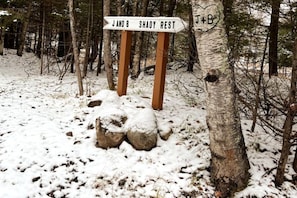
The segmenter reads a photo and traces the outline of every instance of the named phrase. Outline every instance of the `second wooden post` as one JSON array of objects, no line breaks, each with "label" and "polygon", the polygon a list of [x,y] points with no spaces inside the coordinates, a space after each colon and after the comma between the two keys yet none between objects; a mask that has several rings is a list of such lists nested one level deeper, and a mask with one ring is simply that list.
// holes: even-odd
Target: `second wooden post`
[{"label": "second wooden post", "polygon": [[163,106],[163,100],[165,84],[166,67],[168,59],[168,55],[169,37],[169,33],[165,32],[159,32],[158,35],[157,47],[156,54],[155,78],[154,83],[153,94],[152,101],[152,105],[153,109],[158,110],[162,110]]}]

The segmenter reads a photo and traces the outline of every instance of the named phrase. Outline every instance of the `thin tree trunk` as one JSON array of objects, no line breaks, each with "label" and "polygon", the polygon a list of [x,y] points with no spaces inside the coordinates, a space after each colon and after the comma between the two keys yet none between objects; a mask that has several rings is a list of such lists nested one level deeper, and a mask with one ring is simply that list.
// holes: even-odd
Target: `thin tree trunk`
[{"label": "thin tree trunk", "polygon": [[15,49],[15,43],[16,39],[15,32],[15,28],[13,24],[9,24],[8,29],[9,29],[7,33],[6,35],[5,33],[4,44],[4,48],[13,49]]},{"label": "thin tree trunk", "polygon": [[282,185],[284,181],[284,177],[285,169],[290,151],[291,146],[290,139],[291,134],[292,130],[293,121],[294,117],[294,112],[289,109],[287,115],[284,126],[283,136],[283,140],[281,154],[280,158],[278,163],[277,170],[275,177],[275,184],[276,186],[280,186]]},{"label": "thin tree trunk", "polygon": [[38,34],[36,53],[37,57],[40,58],[41,54],[42,37],[42,29],[43,15],[44,9],[43,11],[43,6],[40,6],[39,11],[40,22],[38,26]]},{"label": "thin tree trunk", "polygon": [[102,54],[103,44],[103,36],[101,36],[100,39],[99,49],[98,54],[98,58],[97,71],[97,75],[98,77],[99,73],[101,73],[102,58]]},{"label": "thin tree trunk", "polygon": [[[133,61],[134,63],[133,59],[136,53],[136,48],[137,44],[136,43],[137,39],[136,39],[138,32],[134,32],[132,33],[132,37],[131,54],[130,67],[128,67],[132,70],[131,72],[133,77],[133,68],[134,66]],[[134,0],[132,7],[132,15],[134,16],[138,16],[139,11],[138,7],[139,7],[140,0]]]},{"label": "thin tree trunk", "polygon": [[231,21],[232,9],[234,0],[223,0],[224,9],[224,13],[226,26],[226,33],[229,38],[230,29]]},{"label": "thin tree trunk", "polygon": [[297,149],[296,147],[295,152],[293,164],[293,169],[295,172],[296,174],[297,172]]},{"label": "thin tree trunk", "polygon": [[87,26],[86,39],[85,54],[83,68],[83,77],[86,77],[87,73],[87,70],[89,61],[90,49],[90,28],[91,12],[91,0],[89,0],[89,7]]},{"label": "thin tree trunk", "polygon": [[[110,32],[109,30],[105,30],[103,31],[104,45],[104,63],[107,76],[108,85],[110,90],[115,90],[115,86],[114,79],[112,63],[111,46],[111,37]],[[104,11],[104,16],[109,16],[110,14],[110,0],[106,0],[105,2],[104,0],[104,6],[103,13]]]},{"label": "thin tree trunk", "polygon": [[[117,39],[116,40],[117,50],[116,55],[117,53],[116,61],[117,61],[116,65],[119,66],[120,54],[120,46],[119,48],[121,41],[121,35],[122,31],[116,31],[116,35]],[[117,6],[117,15],[120,16],[124,16],[124,11],[123,4],[125,4],[125,2],[121,0],[117,0],[116,4]]]},{"label": "thin tree trunk", "polygon": [[34,33],[35,34],[34,37],[34,42],[33,51],[36,55],[37,54],[37,50],[38,40],[38,36],[37,38],[38,32],[37,34],[38,30],[39,32],[38,27]]},{"label": "thin tree trunk", "polygon": [[75,29],[75,22],[74,15],[73,4],[73,0],[68,0],[69,13],[70,23],[70,27],[72,38],[73,53],[74,57],[74,61],[77,78],[78,82],[79,94],[80,96],[83,95],[83,86],[82,82],[81,71],[79,63],[79,54],[77,44],[76,34]]},{"label": "thin tree trunk", "polygon": [[89,67],[90,71],[93,71],[93,64],[97,56],[98,52],[98,36],[94,34],[94,7],[95,5],[93,0],[91,0],[91,15],[90,28],[90,32],[91,52],[89,61],[90,65]]},{"label": "thin tree trunk", "polygon": [[[290,140],[291,140],[292,127],[294,123],[294,118],[297,111],[296,95],[297,89],[296,85],[297,81],[297,40],[296,38],[294,45],[294,50],[292,66],[291,86],[289,96],[289,104],[287,112],[287,115],[284,126],[283,139],[282,149],[281,154],[279,161],[275,178],[275,182],[276,186],[281,186],[284,181],[284,175],[289,153],[290,153],[291,144]],[[296,167],[293,167],[295,171]],[[295,160],[297,159],[293,159],[296,164]]]},{"label": "thin tree trunk", "polygon": [[193,29],[193,19],[192,10],[191,6],[188,7],[190,8],[189,11],[190,11],[189,16],[189,22],[188,35],[189,49],[188,54],[189,54],[188,58],[188,62],[187,71],[192,72],[193,72],[193,69],[195,61],[197,61],[198,57],[197,52],[197,48],[195,38],[195,36],[192,29]]},{"label": "thin tree trunk", "polygon": [[92,37],[92,41],[93,40],[91,48],[92,50],[91,49],[91,53],[90,57],[91,55],[90,66],[90,71],[93,71],[94,69],[93,65],[98,55],[98,53],[99,39],[98,35],[94,34],[94,31],[92,34],[93,39]]},{"label": "thin tree trunk", "polygon": [[270,30],[269,51],[269,77],[278,75],[278,36],[279,22],[280,4],[281,0],[271,0],[272,10],[271,17]]},{"label": "thin tree trunk", "polygon": [[140,1],[141,0],[134,0],[133,9],[132,8],[133,16],[137,16],[138,14],[138,5]]},{"label": "thin tree trunk", "polygon": [[4,28],[0,27],[0,55],[3,55],[4,41]]},{"label": "thin tree trunk", "polygon": [[22,25],[23,25],[21,21],[19,20],[17,20],[16,25],[16,29],[17,33],[16,31],[15,44],[14,49],[18,49],[20,45],[20,37],[22,30]]},{"label": "thin tree trunk", "polygon": [[160,16],[162,16],[164,12],[164,0],[160,0],[160,5],[159,12]]},{"label": "thin tree trunk", "polygon": [[43,10],[42,22],[41,41],[40,56],[41,61],[40,64],[40,74],[43,74],[44,58],[44,43],[45,37],[44,39],[45,35],[45,6],[46,5],[42,4]]},{"label": "thin tree trunk", "polygon": [[[137,78],[140,73],[140,67],[141,57],[143,41],[144,33],[142,32],[136,32],[135,45],[135,53],[133,59],[133,66],[132,73],[131,77],[133,78]],[[147,9],[149,2],[149,0],[145,0],[141,2],[141,8],[142,6],[141,12],[141,16],[146,16],[147,14]]]},{"label": "thin tree trunk", "polygon": [[[207,101],[207,125],[209,130],[211,158],[211,177],[216,189],[216,195],[223,197],[232,197],[233,193],[246,187],[249,177],[248,171],[250,167],[245,148],[244,138],[242,133],[237,101],[235,90],[235,81],[234,72],[228,60],[227,34],[226,34],[223,13],[223,5],[221,0],[192,0],[194,25],[198,54],[201,67],[205,81],[208,96]],[[201,8],[207,8],[207,12],[204,10]],[[220,13],[221,17],[216,15]],[[205,24],[205,19],[208,20]]]},{"label": "thin tree trunk", "polygon": [[262,79],[264,74],[263,72],[265,60],[265,58],[267,47],[269,35],[269,33],[268,32],[266,39],[264,48],[263,57],[261,63],[260,72],[257,85],[256,95],[255,102],[255,106],[252,112],[252,120],[253,120],[252,124],[251,131],[254,132],[257,120],[258,114],[258,108],[260,104],[260,94]]},{"label": "thin tree trunk", "polygon": [[[169,55],[168,53],[169,62],[173,62],[174,58],[175,49],[174,51],[175,45],[175,34],[171,34],[170,37],[171,43],[170,41]],[[169,6],[167,14],[168,17],[172,17],[176,6],[177,1],[175,0],[170,0],[169,5]]]},{"label": "thin tree trunk", "polygon": [[97,75],[98,77],[99,73],[101,73],[102,57],[103,40],[103,23],[104,19],[103,18],[104,14],[103,12],[104,8],[103,10],[104,5],[102,4],[104,4],[102,0],[100,4],[101,8],[101,11],[100,16],[101,14],[100,27],[101,27],[100,30],[100,39],[99,43],[100,42],[99,47],[98,58],[97,71]]},{"label": "thin tree trunk", "polygon": [[32,8],[33,1],[29,1],[29,3],[26,15],[25,16],[23,23],[22,30],[20,37],[20,42],[17,50],[17,54],[18,56],[22,56],[25,43],[25,40],[28,26],[31,12]]}]

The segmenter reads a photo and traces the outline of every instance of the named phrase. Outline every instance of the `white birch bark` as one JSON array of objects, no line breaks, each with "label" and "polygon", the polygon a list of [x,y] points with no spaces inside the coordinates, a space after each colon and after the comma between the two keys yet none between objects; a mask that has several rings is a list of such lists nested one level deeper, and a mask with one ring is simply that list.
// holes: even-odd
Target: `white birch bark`
[{"label": "white birch bark", "polygon": [[241,129],[240,119],[237,105],[235,89],[234,74],[228,59],[227,37],[225,29],[222,0],[192,0],[193,16],[196,41],[199,58],[205,81],[207,93],[207,123],[209,131],[210,141],[210,148],[212,157],[211,166],[211,175],[218,194],[222,197],[232,196],[234,192],[245,187],[249,178],[248,169],[249,171],[249,164],[245,149],[245,145]]},{"label": "white birch bark", "polygon": [[78,83],[79,91],[79,95],[83,95],[83,86],[82,82],[81,71],[79,63],[79,56],[77,42],[76,37],[75,26],[74,28],[75,24],[73,5],[73,0],[68,0],[69,13],[70,21],[70,27],[72,39],[73,53],[74,57],[74,61],[75,67]]}]

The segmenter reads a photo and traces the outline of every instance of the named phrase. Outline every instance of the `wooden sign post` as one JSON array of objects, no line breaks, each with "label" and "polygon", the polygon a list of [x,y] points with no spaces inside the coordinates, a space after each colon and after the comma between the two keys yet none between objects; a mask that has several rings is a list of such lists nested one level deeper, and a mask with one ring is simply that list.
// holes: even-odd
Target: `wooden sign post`
[{"label": "wooden sign post", "polygon": [[118,77],[118,83],[117,92],[119,96],[126,95],[127,90],[127,86],[128,76],[129,66],[131,50],[132,36],[132,32],[130,31],[125,31],[123,30],[121,34],[121,38],[120,55]]},{"label": "wooden sign post", "polygon": [[157,110],[161,110],[163,106],[163,100],[165,84],[166,67],[168,58],[169,35],[169,33],[165,32],[164,32],[159,32],[158,35],[157,46],[156,57],[155,74],[154,85],[152,101],[152,105],[153,109]]},{"label": "wooden sign post", "polygon": [[167,60],[168,58],[169,33],[176,33],[186,28],[187,24],[181,19],[177,17],[138,17],[116,16],[108,16],[103,18],[107,21],[107,25],[104,26],[104,29],[115,30],[122,30],[120,56],[118,78],[118,85],[117,92],[119,96],[126,95],[127,89],[128,75],[130,59],[131,49],[132,31],[141,31],[158,32],[156,58],[155,74],[153,94],[152,101],[152,105],[153,109],[157,110],[161,110],[163,107],[163,101],[165,82]]}]

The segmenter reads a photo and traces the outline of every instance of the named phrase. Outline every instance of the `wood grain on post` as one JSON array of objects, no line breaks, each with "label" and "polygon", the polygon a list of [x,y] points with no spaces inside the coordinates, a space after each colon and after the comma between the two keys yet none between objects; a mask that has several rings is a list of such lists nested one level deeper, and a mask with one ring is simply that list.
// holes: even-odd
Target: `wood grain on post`
[{"label": "wood grain on post", "polygon": [[119,64],[118,77],[118,85],[117,92],[119,96],[126,95],[127,89],[127,83],[128,79],[129,67],[128,66],[130,62],[131,46],[132,37],[132,33],[131,31],[127,31],[123,30],[121,35],[121,39],[120,56]]},{"label": "wood grain on post", "polygon": [[152,104],[153,109],[158,110],[162,110],[163,106],[163,101],[165,82],[166,68],[168,56],[169,36],[169,32],[159,32],[158,35],[156,57],[155,76],[153,93]]}]

